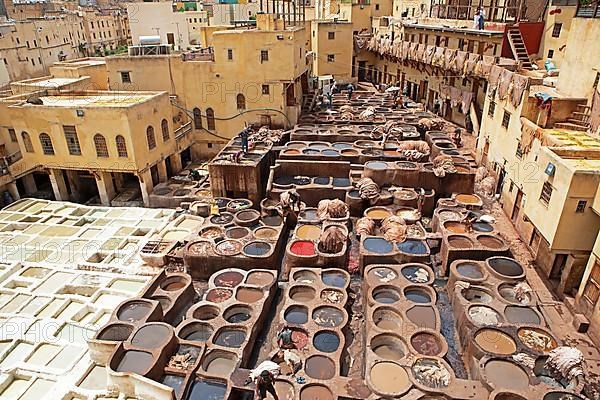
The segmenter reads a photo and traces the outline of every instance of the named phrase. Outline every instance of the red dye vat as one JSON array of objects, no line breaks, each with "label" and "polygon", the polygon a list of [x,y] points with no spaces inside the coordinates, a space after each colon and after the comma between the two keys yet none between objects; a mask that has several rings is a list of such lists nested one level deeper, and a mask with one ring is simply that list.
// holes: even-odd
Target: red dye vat
[{"label": "red dye vat", "polygon": [[296,241],[291,245],[290,250],[293,254],[304,256],[310,256],[315,254],[315,252],[314,243],[309,241]]}]

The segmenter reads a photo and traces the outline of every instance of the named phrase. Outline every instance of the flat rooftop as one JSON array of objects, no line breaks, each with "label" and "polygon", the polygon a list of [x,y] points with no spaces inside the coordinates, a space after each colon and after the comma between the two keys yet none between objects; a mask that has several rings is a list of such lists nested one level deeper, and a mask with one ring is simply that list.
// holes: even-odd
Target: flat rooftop
[{"label": "flat rooftop", "polygon": [[3,101],[15,103],[11,107],[33,107],[40,106],[55,107],[78,108],[113,108],[117,107],[122,108],[129,107],[143,103],[153,98],[160,96],[163,92],[144,92],[94,91],[88,92],[68,92],[56,93],[52,92],[44,95],[42,91],[39,97],[43,104],[36,105],[26,101],[31,95],[24,95],[14,96],[3,99]]}]

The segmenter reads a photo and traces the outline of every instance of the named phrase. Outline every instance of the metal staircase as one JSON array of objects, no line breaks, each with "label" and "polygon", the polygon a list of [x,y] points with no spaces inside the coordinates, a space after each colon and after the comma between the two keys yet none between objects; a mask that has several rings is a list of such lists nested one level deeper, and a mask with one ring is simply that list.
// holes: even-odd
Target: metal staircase
[{"label": "metal staircase", "polygon": [[519,29],[517,25],[514,25],[509,28],[508,35],[508,39],[515,59],[520,63],[522,68],[529,70],[533,69],[533,67],[526,48],[523,38]]}]

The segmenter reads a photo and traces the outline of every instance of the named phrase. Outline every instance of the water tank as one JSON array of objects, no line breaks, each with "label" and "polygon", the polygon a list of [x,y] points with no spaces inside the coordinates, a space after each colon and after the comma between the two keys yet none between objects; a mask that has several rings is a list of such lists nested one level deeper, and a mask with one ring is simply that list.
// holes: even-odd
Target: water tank
[{"label": "water tank", "polygon": [[159,45],[161,44],[161,40],[160,36],[139,36],[139,41],[140,45]]}]

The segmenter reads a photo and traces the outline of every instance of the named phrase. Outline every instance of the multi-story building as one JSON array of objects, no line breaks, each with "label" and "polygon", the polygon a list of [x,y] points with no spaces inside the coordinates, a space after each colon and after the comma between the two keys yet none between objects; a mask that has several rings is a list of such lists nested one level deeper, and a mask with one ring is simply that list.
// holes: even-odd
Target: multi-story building
[{"label": "multi-story building", "polygon": [[[478,145],[478,154],[480,161],[496,174],[498,182],[496,189],[505,212],[510,216],[521,237],[529,246],[541,271],[562,295],[570,296],[583,291],[585,284],[581,285],[582,276],[600,226],[600,218],[592,206],[598,189],[600,150],[600,139],[585,133],[591,124],[591,115],[597,114],[598,103],[592,100],[598,89],[598,67],[600,60],[593,38],[600,28],[600,19],[584,17],[580,8],[569,23],[568,37],[560,72],[557,78],[545,77],[540,73],[527,72],[521,73],[523,100],[517,104],[502,82],[489,85],[484,107]],[[589,111],[595,105],[594,112]]]},{"label": "multi-story building", "polygon": [[148,196],[154,186],[178,172],[192,159],[205,158],[215,153],[247,124],[257,122],[275,127],[288,127],[297,121],[311,66],[307,52],[308,34],[303,27],[283,27],[283,21],[271,14],[260,14],[255,28],[239,28],[212,32],[211,42],[214,50],[152,56],[116,56],[60,62],[51,68],[52,76],[16,82],[11,84],[13,95],[0,100],[0,129],[4,145],[0,150],[4,158],[0,186],[16,197],[33,194],[40,189],[52,193],[56,199],[84,201],[97,196],[102,204],[110,204],[114,197],[128,188],[138,188],[145,205],[149,204]]},{"label": "multi-story building", "polygon": [[118,8],[110,9],[84,9],[81,13],[85,32],[86,42],[85,50],[89,56],[109,54],[121,46],[125,46],[130,44],[131,33],[127,14],[124,9]]},{"label": "multi-story building", "polygon": [[313,64],[313,75],[318,76],[331,75],[340,83],[347,83],[354,80],[351,75],[353,44],[353,24],[347,21],[327,20],[313,20],[311,23],[311,45],[315,58]]},{"label": "multi-story building", "polygon": [[[6,22],[0,25],[0,52],[7,70],[9,80],[14,81],[47,74],[51,65],[56,62],[66,59],[81,57],[86,40],[82,21],[77,15],[70,13],[65,13],[59,15],[23,20]],[[1,82],[4,87],[9,82]]]}]

